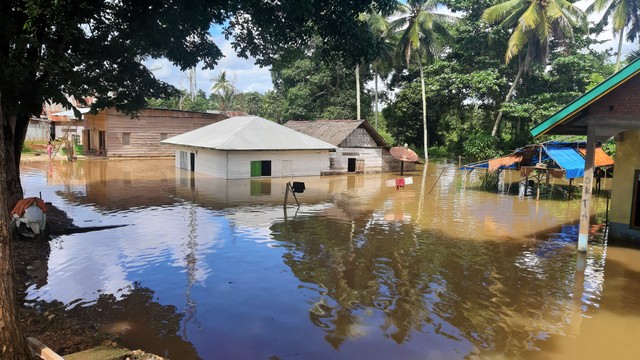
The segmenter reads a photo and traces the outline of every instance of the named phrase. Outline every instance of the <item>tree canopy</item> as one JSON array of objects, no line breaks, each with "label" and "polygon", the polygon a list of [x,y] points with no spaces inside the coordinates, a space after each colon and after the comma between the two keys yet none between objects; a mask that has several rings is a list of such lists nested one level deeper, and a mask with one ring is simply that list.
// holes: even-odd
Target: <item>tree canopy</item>
[{"label": "tree canopy", "polygon": [[[68,106],[72,105],[66,96],[72,96],[81,102],[87,97],[93,97],[92,112],[109,106],[132,114],[144,106],[148,98],[162,98],[178,94],[174,87],[157,79],[143,63],[144,59],[164,57],[184,71],[203,61],[205,68],[214,68],[222,53],[209,32],[212,25],[220,26],[240,56],[253,56],[262,64],[270,64],[290,50],[302,47],[319,34],[324,44],[322,55],[353,64],[367,58],[374,40],[364,23],[352,20],[372,6],[372,0],[335,0],[329,5],[323,0],[300,1],[296,0],[264,1],[230,0],[223,1],[181,0],[153,1],[149,0],[127,1],[92,0],[81,2],[65,0],[8,0],[0,2],[0,157],[4,178],[0,187],[0,207],[9,210],[22,195],[19,174],[20,155],[30,117],[39,115],[46,100]],[[21,332],[16,331],[14,292],[8,224],[9,219],[7,211],[0,213],[0,280],[4,290],[0,300],[0,357],[4,359],[21,359],[27,356]],[[390,0],[377,0],[374,5],[384,13],[389,13],[396,1]]]}]

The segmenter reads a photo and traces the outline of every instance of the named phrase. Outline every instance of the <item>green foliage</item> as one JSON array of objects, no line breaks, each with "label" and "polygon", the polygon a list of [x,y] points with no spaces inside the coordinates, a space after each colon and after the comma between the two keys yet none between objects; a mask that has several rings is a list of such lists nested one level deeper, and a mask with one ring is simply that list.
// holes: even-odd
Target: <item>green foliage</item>
[{"label": "green foliage", "polygon": [[22,149],[22,153],[34,153],[35,151],[35,150],[32,146],[32,144],[26,143],[25,143]]},{"label": "green foliage", "polygon": [[616,152],[616,143],[614,139],[615,138],[612,138],[605,142],[601,145],[604,152],[606,153],[610,156],[614,158],[615,158]]},{"label": "green foliage", "polygon": [[493,192],[497,191],[499,183],[500,175],[500,171],[490,171],[483,174],[479,176],[480,184],[480,188],[484,190]]},{"label": "green foliage", "polygon": [[501,151],[499,149],[498,139],[487,134],[477,133],[470,136],[465,142],[463,146],[464,152],[464,156],[467,160],[472,162],[484,159],[488,159],[497,157],[501,155]]},{"label": "green foliage", "polygon": [[[279,118],[285,120],[344,119],[356,119],[356,92],[355,69],[340,62],[329,62],[323,60],[322,54],[325,50],[323,42],[318,39],[304,52],[290,53],[286,60],[277,62],[272,68],[272,73],[276,94],[272,95],[272,100],[277,100],[281,107]],[[366,118],[372,118],[372,95],[365,90],[361,96],[362,116]],[[364,82],[372,78],[369,68],[363,68],[361,72],[361,81]],[[271,111],[277,110],[272,107]]]},{"label": "green foliage", "polygon": [[435,146],[433,147],[429,147],[428,149],[430,158],[451,158],[452,156],[451,154],[446,147],[442,146]]}]

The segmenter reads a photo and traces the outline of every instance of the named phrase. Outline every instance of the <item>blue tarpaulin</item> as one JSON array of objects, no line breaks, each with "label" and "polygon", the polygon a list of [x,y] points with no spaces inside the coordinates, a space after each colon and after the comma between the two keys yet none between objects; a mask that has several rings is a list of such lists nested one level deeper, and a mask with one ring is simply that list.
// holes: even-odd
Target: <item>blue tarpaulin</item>
[{"label": "blue tarpaulin", "polygon": [[559,166],[566,170],[566,179],[580,178],[583,177],[585,162],[582,156],[573,147],[549,145],[545,147],[546,152],[552,160],[556,162]]}]

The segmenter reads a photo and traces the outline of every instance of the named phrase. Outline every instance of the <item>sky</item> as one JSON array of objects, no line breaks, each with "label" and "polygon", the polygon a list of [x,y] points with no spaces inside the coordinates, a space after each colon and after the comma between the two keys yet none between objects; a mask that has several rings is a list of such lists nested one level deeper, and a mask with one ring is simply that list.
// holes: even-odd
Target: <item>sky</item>
[{"label": "sky", "polygon": [[[239,91],[244,92],[256,91],[262,93],[273,89],[269,68],[257,66],[254,58],[244,59],[237,57],[229,41],[221,35],[219,26],[211,29],[211,33],[224,55],[214,70],[201,70],[202,63],[196,70],[197,87],[208,94],[213,79],[223,71],[227,72],[227,78],[231,80]],[[146,65],[154,70],[155,76],[159,79],[175,86],[180,89],[189,90],[189,81],[186,73],[182,72],[165,59],[147,60]],[[602,50],[612,47],[614,55],[617,48],[617,41],[610,30],[606,30],[597,38],[606,42],[593,47],[598,50]],[[623,46],[623,59],[631,51],[637,48],[637,45],[625,42]],[[583,10],[594,0],[580,0],[575,4]],[[599,21],[599,14],[589,16],[590,21]],[[367,84],[366,87],[372,87],[372,84]],[[615,62],[615,57],[610,60]]]}]

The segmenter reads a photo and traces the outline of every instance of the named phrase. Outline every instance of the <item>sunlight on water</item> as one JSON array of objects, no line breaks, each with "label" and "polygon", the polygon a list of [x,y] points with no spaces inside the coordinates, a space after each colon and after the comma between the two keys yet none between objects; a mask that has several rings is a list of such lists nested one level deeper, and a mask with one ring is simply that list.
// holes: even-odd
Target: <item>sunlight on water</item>
[{"label": "sunlight on water", "polygon": [[[119,228],[61,236],[53,241],[45,279],[29,285],[28,302],[61,301],[79,317],[96,323],[102,330],[118,333],[125,345],[178,359],[219,358],[276,358],[465,359],[640,358],[634,339],[640,336],[640,251],[607,246],[601,234],[596,234],[586,257],[575,254],[579,201],[522,198],[508,193],[518,176],[508,173],[502,178],[500,194],[480,191],[477,177],[443,165],[430,165],[424,183],[422,171],[413,172],[414,184],[397,189],[384,184],[398,174],[376,174],[299,178],[308,190],[298,195],[299,210],[293,199],[283,208],[286,179],[223,180],[175,169],[172,160],[82,161],[75,162],[25,162],[22,175],[26,196],[40,195],[70,215],[77,226],[127,225]],[[595,198],[594,212],[604,212],[604,198]]]}]

